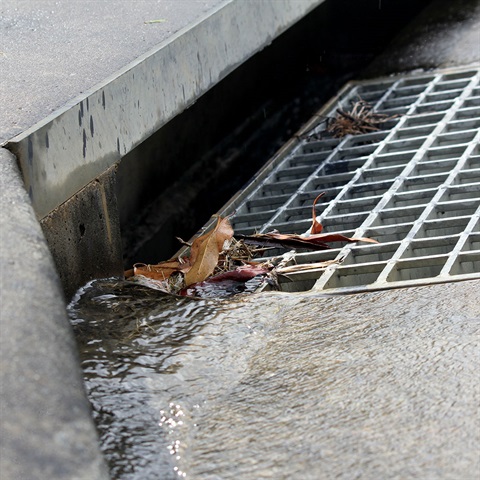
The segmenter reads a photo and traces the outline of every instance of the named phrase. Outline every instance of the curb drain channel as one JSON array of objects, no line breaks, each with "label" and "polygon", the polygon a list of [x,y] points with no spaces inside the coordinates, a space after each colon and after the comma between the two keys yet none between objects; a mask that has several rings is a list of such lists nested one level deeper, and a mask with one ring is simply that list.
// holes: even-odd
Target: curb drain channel
[{"label": "curb drain channel", "polygon": [[[342,262],[317,271],[308,271],[290,275],[280,286],[285,291],[326,290],[332,293],[345,293],[480,278],[480,69],[459,70],[348,83],[336,99],[321,110],[305,129],[299,140],[292,140],[263,170],[244,192],[225,208],[224,213],[235,211],[232,221],[235,232],[245,234],[266,232],[276,229],[283,233],[301,233],[307,231],[311,222],[311,205],[318,192],[325,191],[324,201],[317,204],[317,214],[326,232],[342,233],[348,236],[364,236],[379,240],[379,244],[351,244],[330,250],[297,254],[296,263],[309,263],[343,258]],[[374,111],[390,115],[401,114],[396,119],[389,122],[384,130],[337,139],[326,136],[324,117],[334,117],[337,107],[347,111],[359,98],[370,103]]]}]

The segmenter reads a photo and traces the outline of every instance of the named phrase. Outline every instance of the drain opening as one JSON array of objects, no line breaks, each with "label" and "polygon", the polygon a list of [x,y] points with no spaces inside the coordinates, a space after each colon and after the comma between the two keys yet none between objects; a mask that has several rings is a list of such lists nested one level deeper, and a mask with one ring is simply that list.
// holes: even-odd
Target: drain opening
[{"label": "drain opening", "polygon": [[[326,231],[373,238],[379,241],[378,245],[353,244],[320,252],[297,253],[296,263],[310,263],[336,259],[343,260],[324,269],[294,273],[280,283],[283,291],[326,290],[338,293],[480,278],[480,130],[480,71],[476,69],[351,83],[339,94],[338,101],[321,110],[305,129],[306,133],[290,143],[264,169],[246,189],[245,193],[230,203],[222,213],[226,214],[236,211],[231,221],[237,234],[263,233],[276,229],[283,233],[304,233],[310,226],[310,205],[320,191],[326,191],[323,204],[318,205],[317,213]],[[333,117],[337,109],[347,110],[359,98],[369,102],[375,112],[401,115],[385,124],[383,130],[339,139],[326,136],[325,123],[318,118]]]}]

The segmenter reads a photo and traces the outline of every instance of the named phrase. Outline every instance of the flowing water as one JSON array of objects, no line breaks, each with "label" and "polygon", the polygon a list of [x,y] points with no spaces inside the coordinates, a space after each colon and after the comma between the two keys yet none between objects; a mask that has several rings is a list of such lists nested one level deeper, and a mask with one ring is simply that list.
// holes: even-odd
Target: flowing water
[{"label": "flowing water", "polygon": [[480,471],[480,391],[479,382],[480,282],[466,282],[338,297],[330,297],[311,292],[298,294],[268,293],[239,296],[222,300],[202,300],[171,297],[145,287],[113,280],[99,280],[85,286],[68,307],[79,344],[86,385],[104,450],[114,479],[363,479],[475,479]]}]

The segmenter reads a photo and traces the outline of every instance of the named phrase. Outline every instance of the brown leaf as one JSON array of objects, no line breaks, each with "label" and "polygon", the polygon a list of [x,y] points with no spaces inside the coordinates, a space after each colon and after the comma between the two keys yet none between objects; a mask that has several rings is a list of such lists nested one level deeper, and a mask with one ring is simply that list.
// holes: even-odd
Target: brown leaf
[{"label": "brown leaf", "polygon": [[274,233],[272,232],[264,234],[244,235],[239,234],[237,237],[243,240],[246,244],[256,245],[262,247],[272,247],[276,248],[280,247],[285,248],[304,248],[312,250],[320,250],[329,249],[330,247],[325,243],[309,241],[310,237],[303,237],[299,235]]},{"label": "brown leaf", "polygon": [[185,282],[186,286],[203,281],[212,274],[218,262],[219,254],[223,249],[224,242],[231,239],[233,235],[233,230],[227,217],[225,218],[218,217],[217,224],[213,230],[195,239],[191,248],[190,259],[191,267],[185,276]]},{"label": "brown leaf", "polygon": [[311,234],[318,234],[322,232],[323,228],[322,224],[317,220],[316,212],[315,210],[316,204],[319,199],[325,195],[325,192],[321,192],[315,199],[313,203],[312,210],[312,221]]},{"label": "brown leaf", "polygon": [[336,242],[340,241],[351,242],[356,242],[360,241],[370,243],[379,243],[378,241],[370,238],[362,237],[347,237],[341,234],[335,233],[324,233],[320,234],[312,235],[306,239],[310,239],[314,242]]},{"label": "brown leaf", "polygon": [[175,272],[185,272],[189,270],[191,266],[188,259],[170,259],[172,260],[165,261],[155,265],[149,265],[138,263],[134,265],[134,275],[142,275],[149,278],[157,280],[166,280]]},{"label": "brown leaf", "polygon": [[323,233],[311,235],[307,237],[301,235],[291,234],[282,234],[275,232],[263,234],[257,234],[249,236],[239,236],[247,243],[251,242],[258,245],[264,245],[289,248],[304,248],[312,250],[319,250],[332,248],[326,243],[340,241],[351,242],[364,241],[362,242],[379,243],[375,240],[367,238],[353,238],[347,237],[341,234],[333,233]]}]

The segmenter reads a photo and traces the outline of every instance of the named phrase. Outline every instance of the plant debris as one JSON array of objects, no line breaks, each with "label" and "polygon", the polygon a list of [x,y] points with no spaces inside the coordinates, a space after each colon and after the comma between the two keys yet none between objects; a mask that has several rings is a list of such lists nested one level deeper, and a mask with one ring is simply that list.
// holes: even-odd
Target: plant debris
[{"label": "plant debris", "polygon": [[391,115],[391,116],[373,111],[371,104],[361,99],[354,103],[352,109],[348,112],[342,109],[336,109],[337,115],[334,119],[328,119],[327,124],[326,131],[333,135],[334,137],[341,138],[347,135],[355,135],[368,133],[380,130],[380,126],[385,123],[398,117],[400,115]]},{"label": "plant debris", "polygon": [[125,278],[171,294],[202,297],[227,296],[241,292],[254,292],[266,285],[278,289],[278,276],[283,276],[302,271],[324,269],[333,263],[340,263],[342,259],[295,265],[295,250],[273,258],[254,261],[256,257],[271,248],[322,250],[331,248],[328,244],[332,242],[361,242],[379,243],[371,238],[352,238],[336,233],[322,233],[323,228],[316,215],[315,208],[317,201],[324,195],[324,191],[314,199],[312,210],[312,226],[306,234],[282,234],[276,231],[264,234],[238,235],[236,239],[228,218],[217,216],[217,221],[213,229],[194,239],[191,245],[181,242],[189,247],[189,255],[181,256],[153,265],[138,263],[132,269],[125,272]]},{"label": "plant debris", "polygon": [[243,235],[239,235],[239,238],[243,239],[245,243],[259,246],[270,247],[297,248],[304,248],[312,250],[323,250],[332,248],[326,242],[356,242],[360,241],[374,243],[379,243],[375,240],[367,238],[353,238],[347,237],[341,234],[331,233],[323,233],[310,235],[282,234],[277,231],[273,231],[265,234]]}]

